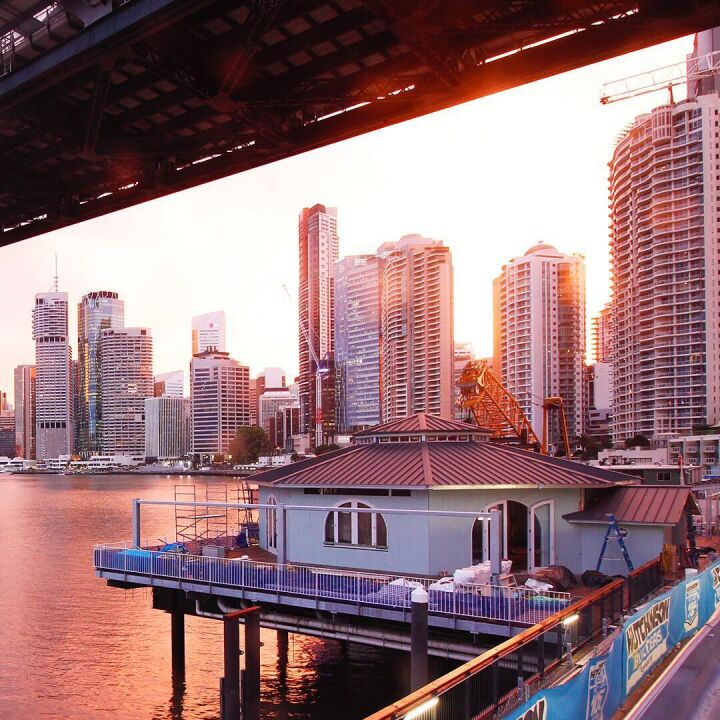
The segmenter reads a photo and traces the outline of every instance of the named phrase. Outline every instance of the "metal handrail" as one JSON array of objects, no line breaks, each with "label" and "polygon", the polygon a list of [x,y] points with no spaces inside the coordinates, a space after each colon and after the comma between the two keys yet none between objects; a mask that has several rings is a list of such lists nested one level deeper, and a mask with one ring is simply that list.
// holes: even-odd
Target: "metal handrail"
[{"label": "metal handrail", "polygon": [[595,592],[512,637],[493,648],[392,704],[369,716],[364,720],[395,720],[402,717],[431,701],[506,657],[560,625],[564,619],[568,618],[616,593],[624,584],[624,580],[618,579]]},{"label": "metal handrail", "polygon": [[159,552],[157,541],[150,541],[145,549],[149,555],[144,557],[120,555],[123,550],[134,549],[130,542],[94,545],[94,564],[97,569],[144,575],[169,577],[187,581],[195,579],[203,583],[340,602],[406,609],[410,607],[409,595],[413,587],[421,586],[432,593],[430,614],[500,621],[521,626],[532,625],[571,601],[570,593],[547,591],[539,594],[530,588],[489,584],[456,584],[452,591],[430,589],[437,579],[373,572],[365,572],[299,564],[262,562],[239,558],[232,559]]}]

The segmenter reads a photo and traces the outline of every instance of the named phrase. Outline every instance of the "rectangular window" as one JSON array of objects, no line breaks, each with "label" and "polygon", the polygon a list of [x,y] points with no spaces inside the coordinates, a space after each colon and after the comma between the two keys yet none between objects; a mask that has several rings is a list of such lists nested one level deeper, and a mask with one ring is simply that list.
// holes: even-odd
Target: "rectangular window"
[{"label": "rectangular window", "polygon": [[335,525],[334,523],[335,513],[330,513],[325,528],[325,541],[328,543],[335,543]]},{"label": "rectangular window", "polygon": [[358,545],[372,546],[372,534],[371,529],[372,521],[372,517],[370,513],[357,513],[358,517]]},{"label": "rectangular window", "polygon": [[338,520],[338,542],[341,543],[352,544],[352,513],[346,512],[340,512],[337,514]]}]

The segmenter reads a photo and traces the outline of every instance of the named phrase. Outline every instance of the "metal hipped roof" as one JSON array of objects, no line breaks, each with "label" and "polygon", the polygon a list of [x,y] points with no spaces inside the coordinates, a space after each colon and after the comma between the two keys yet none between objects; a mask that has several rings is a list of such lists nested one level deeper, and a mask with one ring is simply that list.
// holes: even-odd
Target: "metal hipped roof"
[{"label": "metal hipped roof", "polygon": [[410,434],[428,431],[454,433],[463,432],[486,433],[490,431],[473,424],[445,418],[421,412],[410,416],[385,423],[355,433],[353,437],[364,437],[382,434]]},{"label": "metal hipped roof", "polygon": [[585,510],[567,514],[562,517],[569,522],[608,524],[608,514],[614,514],[618,522],[629,524],[654,525],[675,525],[680,521],[688,503],[692,504],[693,512],[700,512],[690,487],[684,486],[656,486],[643,485],[635,486],[618,487],[602,493]]},{"label": "metal hipped roof", "polygon": [[327,487],[400,487],[433,488],[515,486],[519,488],[548,487],[606,487],[628,482],[627,476],[603,469],[488,442],[465,442],[450,442],[376,443],[356,446],[323,455],[317,458],[270,470],[253,476],[253,482],[283,486]]}]

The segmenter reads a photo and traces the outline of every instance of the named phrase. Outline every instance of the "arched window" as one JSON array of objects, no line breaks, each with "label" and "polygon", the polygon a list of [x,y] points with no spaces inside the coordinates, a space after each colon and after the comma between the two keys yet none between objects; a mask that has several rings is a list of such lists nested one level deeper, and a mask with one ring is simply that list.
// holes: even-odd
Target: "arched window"
[{"label": "arched window", "polygon": [[[277,550],[277,511],[274,507],[266,509],[266,546],[268,550]],[[272,506],[276,506],[278,501],[273,497],[268,497],[267,504]]]},{"label": "arched window", "polygon": [[343,511],[343,508],[372,509],[369,505],[355,501],[351,501],[340,504],[337,509],[328,513],[325,523],[325,544],[380,548],[387,548],[387,529],[385,521],[382,515],[376,512],[357,512]]}]

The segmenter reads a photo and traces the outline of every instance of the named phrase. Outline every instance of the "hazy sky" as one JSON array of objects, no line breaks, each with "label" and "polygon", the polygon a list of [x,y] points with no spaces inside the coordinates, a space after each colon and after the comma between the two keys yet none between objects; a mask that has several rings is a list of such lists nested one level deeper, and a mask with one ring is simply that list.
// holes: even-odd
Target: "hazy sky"
[{"label": "hazy sky", "polygon": [[[337,207],[341,255],[374,252],[381,243],[414,232],[443,240],[452,250],[455,273],[455,340],[472,342],[478,357],[492,352],[492,280],[506,261],[541,240],[586,257],[588,317],[598,311],[609,297],[607,164],[618,132],[637,115],[667,100],[665,91],[602,107],[599,100],[602,83],[679,61],[693,48],[691,37],[668,43],[437,113],[0,249],[0,388],[12,396],[13,366],[35,362],[30,322],[34,294],[52,288],[55,253],[59,255],[60,289],[69,293],[71,337],[76,338],[77,302],[86,291],[115,289],[125,301],[127,325],[150,326],[154,339],[156,373],[183,368],[186,378],[191,349],[190,316],[218,309],[226,310],[228,351],[256,372],[267,366],[283,366],[291,378],[297,373],[297,221],[300,208],[318,203]],[[293,296],[292,305],[281,286],[285,283]]]}]

